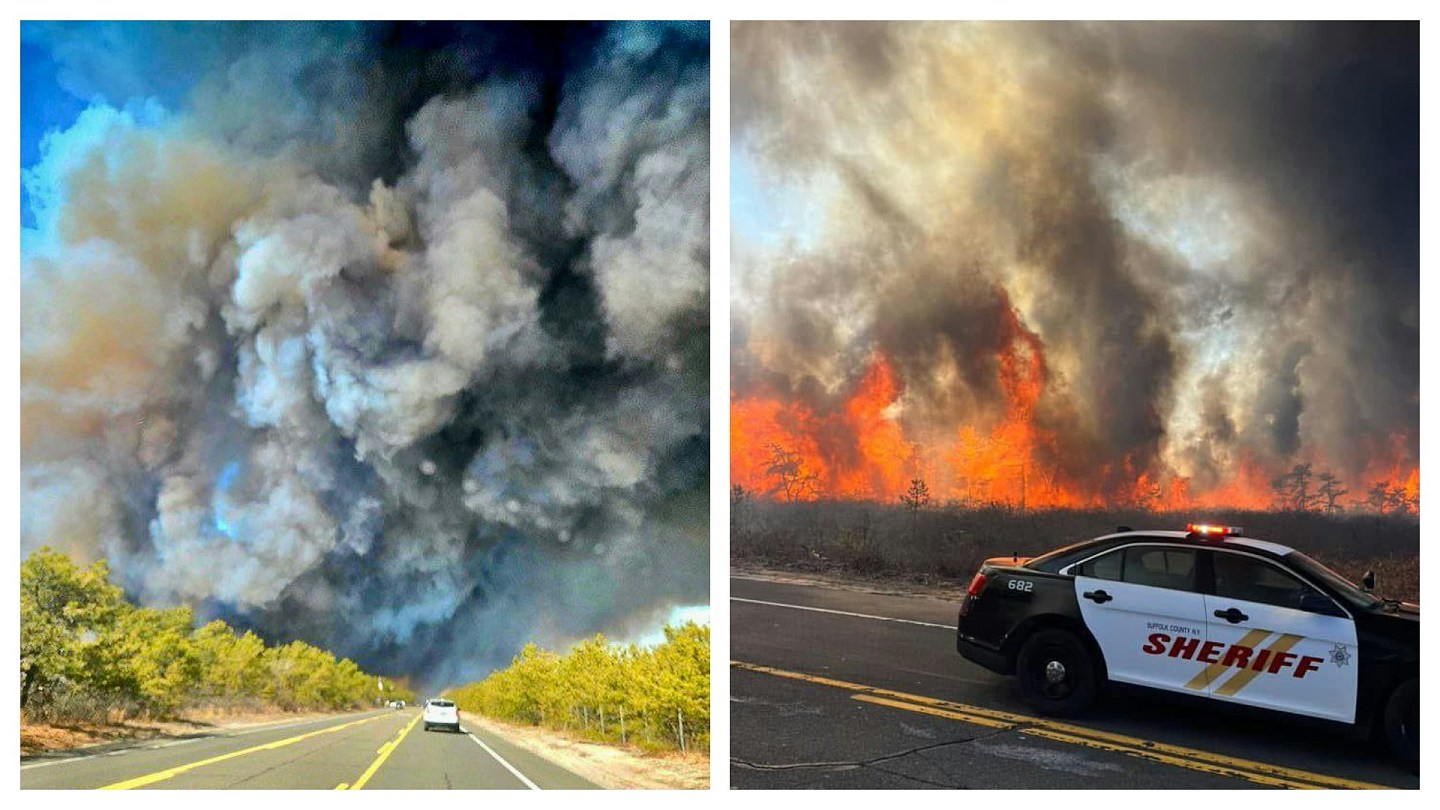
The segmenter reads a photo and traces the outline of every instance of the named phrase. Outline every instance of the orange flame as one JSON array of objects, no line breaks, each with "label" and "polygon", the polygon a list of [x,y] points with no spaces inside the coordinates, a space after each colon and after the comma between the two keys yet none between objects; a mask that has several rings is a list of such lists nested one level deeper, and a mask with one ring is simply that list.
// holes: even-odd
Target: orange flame
[{"label": "orange flame", "polygon": [[[976,414],[945,440],[921,443],[907,435],[903,420],[905,387],[890,359],[878,351],[847,395],[829,412],[818,413],[808,404],[762,393],[731,394],[731,482],[766,497],[796,500],[830,499],[896,501],[914,478],[925,479],[935,500],[966,505],[1001,505],[1019,509],[1125,507],[1161,512],[1201,509],[1265,510],[1278,507],[1274,482],[1294,464],[1264,463],[1250,454],[1242,454],[1221,484],[1197,491],[1192,482],[1167,470],[1140,469],[1129,459],[1098,468],[1093,480],[1068,480],[1058,463],[1058,438],[1035,417],[1048,382],[1043,343],[1022,324],[1016,311],[1006,308],[1007,339],[994,357],[994,369],[1004,404],[999,414]],[[1417,513],[1420,472],[1414,463],[1376,460],[1354,482],[1345,482],[1336,507],[1355,510]],[[1409,436],[1400,433],[1371,456],[1376,459],[1408,459]],[[1315,479],[1309,483],[1308,508],[1326,509]],[[1316,476],[1327,467],[1317,461],[1312,466]]]},{"label": "orange flame", "polygon": [[863,498],[887,498],[897,496],[908,483],[907,471],[914,451],[893,415],[902,393],[893,368],[883,355],[876,355],[853,395],[844,405],[843,421],[852,435],[861,457],[866,463],[838,470],[833,481],[835,491]]},{"label": "orange flame", "polygon": [[[731,483],[771,496],[781,494],[777,482],[770,479],[768,469],[777,449],[782,449],[798,455],[804,467],[802,471],[815,475],[820,481],[829,477],[829,470],[821,458],[816,436],[817,419],[809,409],[799,403],[787,404],[776,399],[754,398],[738,399],[732,392],[731,401]],[[801,496],[805,499],[812,499],[822,494],[817,488]]]}]

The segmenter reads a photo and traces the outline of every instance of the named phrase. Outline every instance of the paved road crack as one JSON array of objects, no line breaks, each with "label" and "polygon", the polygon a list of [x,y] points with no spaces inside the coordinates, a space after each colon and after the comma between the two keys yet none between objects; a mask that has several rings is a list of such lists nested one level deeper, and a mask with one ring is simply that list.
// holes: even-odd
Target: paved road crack
[{"label": "paved road crack", "polygon": [[[990,732],[973,737],[918,746],[864,760],[805,762],[789,763],[759,763],[731,756],[731,765],[757,771],[784,771],[810,769],[842,771],[864,768],[873,768],[886,773],[920,782],[927,782],[927,780],[875,766],[942,748],[961,746],[1003,734],[1010,733],[1013,729],[997,729]],[[958,785],[942,785],[931,783],[946,787],[962,787]]]},{"label": "paved road crack", "polygon": [[958,789],[962,790],[969,789],[969,786],[962,783],[954,782],[944,782],[925,779],[914,775],[875,766],[870,766],[871,769],[897,777],[922,784],[923,785],[945,789]]}]

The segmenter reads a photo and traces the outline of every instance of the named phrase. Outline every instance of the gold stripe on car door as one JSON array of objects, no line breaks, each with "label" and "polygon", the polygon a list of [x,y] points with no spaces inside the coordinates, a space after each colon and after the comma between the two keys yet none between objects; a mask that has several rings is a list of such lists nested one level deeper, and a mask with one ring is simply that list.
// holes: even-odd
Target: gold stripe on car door
[{"label": "gold stripe on car door", "polygon": [[[1215,691],[1215,695],[1226,696],[1232,696],[1242,690],[1262,673],[1256,670],[1247,668],[1240,671],[1223,684]],[[1269,655],[1269,660],[1273,660],[1276,655],[1287,652],[1302,640],[1303,636],[1284,634],[1273,644],[1267,648]]]},{"label": "gold stripe on car door", "polygon": [[[1210,664],[1197,674],[1186,684],[1184,688],[1195,690],[1202,690],[1208,687],[1210,683],[1232,666],[1217,662]],[[1255,629],[1250,631],[1234,645],[1254,649],[1266,638],[1271,635],[1271,631],[1259,629]]]}]

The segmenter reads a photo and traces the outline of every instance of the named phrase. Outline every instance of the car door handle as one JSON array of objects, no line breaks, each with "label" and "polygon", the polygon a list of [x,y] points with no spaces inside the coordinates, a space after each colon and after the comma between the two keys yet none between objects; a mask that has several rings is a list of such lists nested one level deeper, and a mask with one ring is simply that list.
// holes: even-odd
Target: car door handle
[{"label": "car door handle", "polygon": [[1114,598],[1103,590],[1083,592],[1083,597],[1092,600],[1098,604],[1102,604],[1106,602],[1110,601]]},{"label": "car door handle", "polygon": [[1215,617],[1224,619],[1233,624],[1248,620],[1250,618],[1237,608],[1232,607],[1224,611],[1217,610],[1213,612]]}]

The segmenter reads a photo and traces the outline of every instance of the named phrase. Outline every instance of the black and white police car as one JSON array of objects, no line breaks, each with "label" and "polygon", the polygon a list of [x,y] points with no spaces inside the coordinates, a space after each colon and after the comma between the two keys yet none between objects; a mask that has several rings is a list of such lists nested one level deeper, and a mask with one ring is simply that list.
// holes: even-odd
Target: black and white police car
[{"label": "black and white police car", "polygon": [[1040,713],[1075,714],[1090,705],[1107,682],[1120,682],[1348,724],[1383,741],[1412,766],[1419,762],[1419,606],[1375,597],[1373,573],[1361,589],[1313,559],[1286,546],[1246,537],[1238,528],[1192,524],[1184,531],[1120,531],[1031,558],[1009,557],[987,560],[973,579],[960,606],[957,645],[962,656],[998,673],[1017,676],[1024,696]]}]

